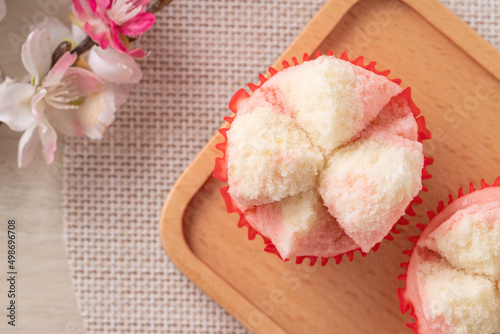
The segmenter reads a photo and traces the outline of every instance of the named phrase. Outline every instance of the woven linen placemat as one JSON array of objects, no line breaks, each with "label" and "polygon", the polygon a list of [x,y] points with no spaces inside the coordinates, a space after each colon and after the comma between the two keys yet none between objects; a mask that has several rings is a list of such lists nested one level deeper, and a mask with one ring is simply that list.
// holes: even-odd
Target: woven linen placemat
[{"label": "woven linen placemat", "polygon": [[[223,116],[228,115],[227,104],[232,94],[245,83],[255,81],[257,73],[264,73],[326,1],[324,0],[263,1],[235,1],[177,0],[157,16],[157,23],[138,43],[152,54],[141,63],[144,75],[142,82],[134,87],[128,103],[117,112],[116,120],[100,143],[81,138],[67,138],[64,152],[63,173],[64,216],[67,248],[74,286],[87,333],[247,333],[246,329],[185,277],[167,257],[161,245],[158,229],[160,210],[167,193],[179,175],[217,130]],[[441,1],[498,49],[500,45],[500,3],[495,0],[467,1]]]}]

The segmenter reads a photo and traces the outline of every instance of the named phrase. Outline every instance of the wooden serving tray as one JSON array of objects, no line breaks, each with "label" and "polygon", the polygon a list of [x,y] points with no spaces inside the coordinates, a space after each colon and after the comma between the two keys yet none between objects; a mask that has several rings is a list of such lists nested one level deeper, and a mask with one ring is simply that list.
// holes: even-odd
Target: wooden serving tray
[{"label": "wooden serving tray", "polygon": [[404,271],[398,266],[408,258],[401,253],[412,246],[407,237],[418,234],[415,224],[427,222],[426,211],[435,209],[439,200],[447,199],[449,193],[456,194],[459,187],[467,187],[471,180],[477,185],[482,177],[491,184],[500,171],[500,53],[480,37],[436,0],[330,0],[272,66],[279,69],[283,59],[301,58],[304,53],[312,54],[319,49],[323,54],[331,49],[338,57],[344,49],[352,57],[363,55],[366,61],[377,60],[379,70],[392,69],[390,77],[403,79],[402,87],[411,86],[413,98],[425,117],[434,139],[424,142],[425,155],[435,158],[434,165],[427,168],[434,178],[423,182],[430,192],[420,194],[425,202],[415,207],[417,214],[392,242],[383,241],[379,250],[362,258],[358,252],[351,263],[345,258],[338,266],[332,260],[325,266],[283,262],[276,256],[264,252],[262,239],[247,241],[247,229],[237,229],[238,215],[227,213],[218,189],[225,185],[211,177],[215,157],[220,156],[214,145],[224,139],[217,133],[180,177],[168,195],[162,210],[160,225],[161,240],[170,258],[189,278],[253,332],[260,333],[409,333],[404,324],[411,321],[409,317],[399,313],[396,289],[403,284],[396,277]]}]

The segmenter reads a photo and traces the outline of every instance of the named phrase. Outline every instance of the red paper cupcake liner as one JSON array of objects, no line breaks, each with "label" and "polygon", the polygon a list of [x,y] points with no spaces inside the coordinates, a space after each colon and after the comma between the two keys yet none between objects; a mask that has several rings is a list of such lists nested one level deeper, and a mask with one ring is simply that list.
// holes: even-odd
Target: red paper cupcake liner
[{"label": "red paper cupcake liner", "polygon": [[[238,100],[250,97],[250,94],[244,89],[240,89],[234,94],[229,103],[229,108],[235,115],[223,119],[229,123],[229,127],[218,129],[224,138],[223,142],[217,144],[215,147],[223,153],[223,156],[215,159],[215,165],[213,176],[220,181],[224,182],[228,182],[226,148],[227,150],[227,132],[236,116]],[[283,259],[270,239],[260,233],[249,224],[244,215],[233,203],[232,199],[228,192],[229,186],[221,187],[221,193],[226,205],[227,213],[237,213],[239,216],[238,228],[248,227],[248,240],[254,240],[257,235],[261,236],[265,245],[264,251],[274,254],[284,261],[288,261],[290,259]],[[411,98],[411,88],[407,87],[400,95],[406,98],[418,126],[418,141],[421,142],[431,138],[431,134],[426,125],[425,120],[420,111]],[[359,248],[331,257],[305,256],[300,256],[296,257],[296,263],[301,264],[305,259],[309,259],[311,266],[315,265],[320,258],[321,260],[321,265],[325,266],[330,258],[334,258],[336,265],[340,263],[345,254],[351,263],[355,252],[359,251],[364,258],[367,254]],[[402,79],[392,79],[388,78],[390,70],[379,71],[375,68],[376,62],[372,61],[365,65],[362,55],[353,60],[349,59],[347,54],[344,50],[339,59],[344,60],[370,71],[378,75],[384,76],[396,84],[401,85]],[[392,234],[400,234],[397,225],[408,225],[409,222],[403,215],[394,225],[389,233],[383,239],[391,241],[395,239]],[[424,166],[422,170],[422,179],[430,179],[431,175],[427,171],[427,167],[433,163],[433,159],[428,157],[424,157]],[[422,203],[422,199],[417,195],[410,203],[406,209],[405,213],[410,216],[416,216],[411,205]],[[249,83],[247,85],[252,93],[259,88],[268,80],[263,74],[259,74],[260,84],[256,85]],[[283,69],[300,64],[296,57],[292,57],[292,65],[287,61],[282,61]],[[268,70],[272,78],[279,71],[270,66]],[[303,63],[312,60],[306,52],[303,56]],[[378,243],[370,250],[377,251],[381,243]],[[317,51],[314,56],[315,59],[321,56],[321,52]],[[333,56],[333,51],[329,51],[326,55]],[[428,191],[427,187],[423,187],[421,191]]]},{"label": "red paper cupcake liner", "polygon": [[[414,250],[419,240],[421,235],[409,237],[409,240],[414,244],[411,249],[403,251],[403,254],[408,255],[409,258],[407,262],[400,263],[400,267],[405,267],[405,273],[398,276],[398,279],[403,281],[405,285],[403,288],[398,288],[397,290],[400,311],[403,315],[409,311],[409,316],[414,319],[414,323],[406,323],[406,326],[411,329],[413,333],[418,334],[418,318],[415,313],[415,309],[412,303],[405,298],[405,292],[407,288],[407,279],[408,267]],[[490,185],[487,184],[483,178],[480,182],[481,187],[479,189],[475,189],[472,181],[469,185],[469,190],[468,194],[464,192],[463,188],[459,188],[457,197],[454,200],[452,194],[448,194],[448,202],[446,205],[443,200],[439,202],[436,211],[428,211],[427,214],[429,221],[425,224],[417,224],[416,227],[423,232],[424,230],[436,216],[452,203],[462,197],[471,194],[476,191],[492,187],[500,187],[500,176],[498,176],[494,182]]]}]

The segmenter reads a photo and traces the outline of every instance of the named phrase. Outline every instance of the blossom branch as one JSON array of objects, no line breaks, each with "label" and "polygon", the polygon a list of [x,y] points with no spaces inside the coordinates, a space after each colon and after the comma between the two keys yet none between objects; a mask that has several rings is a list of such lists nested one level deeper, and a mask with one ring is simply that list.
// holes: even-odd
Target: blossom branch
[{"label": "blossom branch", "polygon": [[54,51],[52,57],[51,67],[53,67],[62,56],[69,51],[71,51],[71,47],[72,47],[71,43],[68,41],[64,41],[60,43]]},{"label": "blossom branch", "polygon": [[[78,30],[72,32],[55,18],[49,18],[50,22],[46,28],[39,28],[30,33],[22,48],[22,61],[32,80],[24,83],[8,78],[0,82],[0,124],[4,123],[13,131],[23,132],[18,149],[18,167],[25,167],[32,161],[37,147],[41,147],[47,164],[52,163],[57,147],[57,138],[59,133],[72,136],[85,135],[92,139],[101,139],[106,129],[113,122],[117,108],[127,99],[128,90],[120,86],[141,82],[142,74],[140,67],[134,59],[146,57],[145,51],[139,48],[131,49],[130,42],[136,40],[155,24],[155,15],[173,0],[109,0],[105,1],[85,0],[73,0],[72,22],[78,27],[85,27],[85,36],[81,40],[82,32]],[[74,66],[79,57],[83,61]],[[75,40],[82,41],[77,45],[73,44]]]},{"label": "blossom branch", "polygon": [[161,10],[171,2],[174,0],[157,0],[149,9],[148,7],[147,11],[154,14]]},{"label": "blossom branch", "polygon": [[[93,41],[91,37],[87,36],[76,48],[71,51],[71,53],[76,54],[79,56],[89,50],[95,45],[97,45],[97,43]],[[156,2],[147,9],[147,12],[154,14],[160,11],[174,0],[157,0]],[[136,38],[129,38],[130,42],[136,40]],[[53,64],[55,63],[54,61]]]},{"label": "blossom branch", "polygon": [[91,38],[90,36],[87,36],[76,48],[71,51],[72,54],[76,54],[79,56],[80,56],[84,53],[89,50],[95,45],[97,45]]}]

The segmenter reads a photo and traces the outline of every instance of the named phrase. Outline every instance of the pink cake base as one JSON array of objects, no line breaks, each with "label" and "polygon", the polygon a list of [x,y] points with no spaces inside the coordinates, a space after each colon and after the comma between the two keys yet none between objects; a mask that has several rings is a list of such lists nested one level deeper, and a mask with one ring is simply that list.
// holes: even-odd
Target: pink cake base
[{"label": "pink cake base", "polygon": [[410,250],[402,252],[410,257],[408,261],[399,265],[406,268],[406,272],[397,278],[405,282],[405,287],[397,289],[399,300],[400,310],[403,315],[409,311],[409,314],[416,322],[405,324],[416,334],[430,334],[434,333],[428,327],[423,314],[422,302],[418,289],[417,278],[418,266],[425,261],[431,260],[425,252],[415,251],[420,239],[424,240],[439,226],[446,221],[457,211],[474,204],[486,204],[496,202],[500,202],[500,176],[498,176],[492,185],[488,185],[482,178],[480,189],[475,189],[472,182],[469,187],[469,194],[464,195],[463,188],[459,189],[457,198],[454,200],[450,193],[447,206],[443,201],[439,202],[436,213],[432,211],[427,212],[430,221],[427,225],[421,224],[417,224],[417,228],[424,232],[419,236],[412,236],[409,240],[414,243],[414,247]]},{"label": "pink cake base", "polygon": [[[235,206],[233,200],[228,192],[229,187],[222,187],[221,192],[228,213],[237,213],[239,217],[238,227],[241,228],[245,225],[248,229],[248,239],[253,241],[258,234],[262,237],[265,245],[264,251],[274,254],[284,261],[288,261],[290,259],[283,259],[270,239],[255,229],[248,221],[245,217],[244,213]],[[223,118],[230,124],[228,128],[218,129],[224,138],[224,142],[216,144],[216,148],[222,152],[223,156],[215,159],[215,165],[213,176],[220,181],[224,182],[228,181],[226,148],[227,150],[227,133],[233,120],[237,116]],[[406,99],[414,117],[418,127],[418,142],[431,138],[430,131],[426,128],[425,120],[420,111],[411,98],[411,88],[407,87],[399,96],[400,99]],[[322,266],[326,265],[330,258],[334,258],[337,265],[341,262],[345,254],[350,262],[353,260],[354,254],[358,250],[364,258],[367,255],[359,247],[334,256],[325,257],[313,256],[296,256],[296,263],[301,264],[307,257],[311,266],[316,264],[319,258]],[[375,68],[376,62],[370,62],[364,66],[364,58],[361,56],[353,60],[349,59],[346,52],[343,52],[339,59],[351,62],[354,65],[359,66],[376,74],[388,77],[391,70],[379,71]],[[240,89],[233,96],[229,104],[229,109],[236,115],[238,104],[250,96],[244,89]],[[410,222],[403,215],[394,225],[389,233],[383,239],[391,241],[395,239],[390,233],[398,234],[397,225],[406,225]],[[426,168],[434,162],[432,158],[424,157],[424,166],[422,170],[422,179],[430,179],[431,175],[427,172]],[[417,195],[410,203],[405,211],[408,216],[416,216],[412,206],[413,204],[422,202],[421,198]],[[249,83],[248,86],[253,93],[255,91],[267,81],[265,75],[259,74],[260,84],[256,85]],[[283,61],[283,69],[293,66],[299,65],[298,59],[292,57],[293,65],[290,65],[287,61]],[[279,71],[271,67],[268,70],[272,77]],[[310,56],[304,53],[303,62],[311,61]],[[400,85],[401,79],[388,79]],[[378,243],[370,250],[374,251],[378,250],[380,243]],[[315,58],[321,57],[321,53],[319,51],[315,53]],[[333,51],[328,51],[327,56],[333,56]],[[421,191],[427,191],[427,187],[423,187]]]}]

